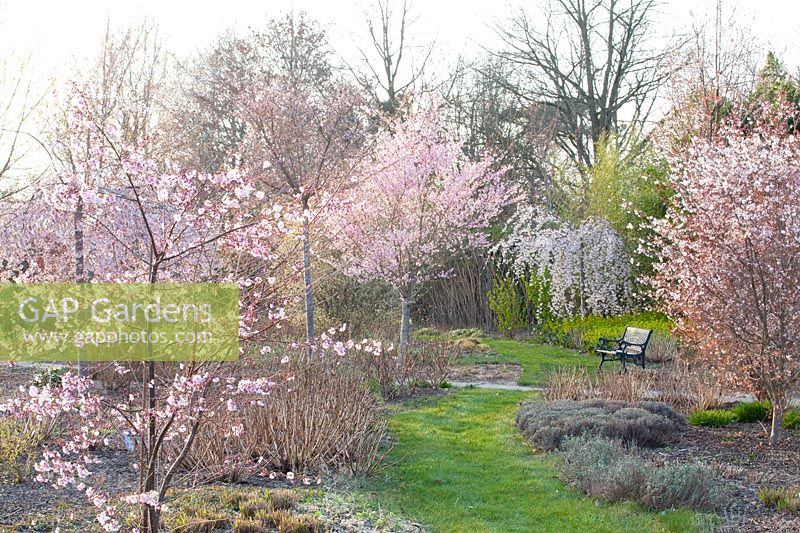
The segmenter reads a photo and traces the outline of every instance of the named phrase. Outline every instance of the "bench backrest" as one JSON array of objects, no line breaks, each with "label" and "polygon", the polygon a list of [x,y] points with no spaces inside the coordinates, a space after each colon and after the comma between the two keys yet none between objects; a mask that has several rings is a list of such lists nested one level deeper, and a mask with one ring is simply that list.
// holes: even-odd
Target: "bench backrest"
[{"label": "bench backrest", "polygon": [[649,340],[653,330],[650,330],[627,326],[623,335],[622,341],[628,343],[642,346],[646,346]]}]

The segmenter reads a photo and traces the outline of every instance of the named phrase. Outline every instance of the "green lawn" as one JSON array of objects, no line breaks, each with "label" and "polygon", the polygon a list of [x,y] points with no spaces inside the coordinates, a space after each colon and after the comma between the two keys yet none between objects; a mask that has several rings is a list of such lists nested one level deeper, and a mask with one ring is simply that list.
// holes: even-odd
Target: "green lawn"
[{"label": "green lawn", "polygon": [[558,347],[535,344],[506,339],[485,338],[481,341],[488,345],[494,353],[483,355],[478,354],[467,356],[459,361],[463,364],[470,364],[491,362],[502,363],[518,363],[524,368],[518,384],[523,385],[536,386],[545,385],[547,373],[559,367],[568,366],[580,366],[594,369],[599,364],[599,360],[591,355],[582,354],[574,350]]},{"label": "green lawn", "polygon": [[633,504],[598,504],[566,487],[557,479],[553,455],[534,455],[514,426],[514,418],[519,402],[532,397],[530,393],[466,389],[444,397],[414,401],[397,408],[389,421],[396,443],[388,458],[389,466],[365,489],[367,497],[386,509],[419,521],[434,532],[545,532],[549,531],[616,532],[693,531],[697,515],[686,511],[649,513]]}]

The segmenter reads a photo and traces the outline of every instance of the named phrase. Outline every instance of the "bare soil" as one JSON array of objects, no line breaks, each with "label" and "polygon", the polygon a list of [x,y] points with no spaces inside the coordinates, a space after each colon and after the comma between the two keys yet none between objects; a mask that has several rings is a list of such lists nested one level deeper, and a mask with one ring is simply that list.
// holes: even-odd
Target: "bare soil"
[{"label": "bare soil", "polygon": [[471,365],[456,365],[451,372],[449,379],[454,381],[469,382],[482,382],[506,384],[517,384],[522,372],[522,367],[516,364],[500,363],[482,363]]},{"label": "bare soil", "polygon": [[20,385],[26,385],[30,383],[34,375],[36,370],[31,367],[10,366],[6,363],[0,362],[0,402],[8,399],[14,396],[18,395]]}]

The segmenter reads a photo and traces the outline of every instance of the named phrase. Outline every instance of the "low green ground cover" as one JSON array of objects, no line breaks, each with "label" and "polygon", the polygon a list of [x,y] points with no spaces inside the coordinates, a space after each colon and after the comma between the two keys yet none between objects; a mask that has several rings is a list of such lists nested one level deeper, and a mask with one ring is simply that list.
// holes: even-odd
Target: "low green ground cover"
[{"label": "low green ground cover", "polygon": [[459,363],[466,364],[493,363],[513,363],[521,365],[523,372],[517,384],[531,386],[540,386],[546,383],[548,373],[560,367],[571,366],[594,368],[598,363],[598,358],[566,348],[536,344],[508,339],[485,338],[481,341],[490,347],[491,351],[486,354],[476,354],[467,356],[461,359]]},{"label": "low green ground cover", "polygon": [[567,487],[558,477],[555,457],[548,454],[534,454],[514,425],[514,416],[521,401],[536,398],[535,393],[466,389],[441,397],[413,401],[397,407],[389,422],[396,443],[388,458],[390,464],[379,477],[364,488],[368,497],[382,507],[419,521],[433,532],[499,532],[562,531],[625,532],[692,531],[704,529],[709,517],[688,511],[649,512],[636,504],[600,504]]}]

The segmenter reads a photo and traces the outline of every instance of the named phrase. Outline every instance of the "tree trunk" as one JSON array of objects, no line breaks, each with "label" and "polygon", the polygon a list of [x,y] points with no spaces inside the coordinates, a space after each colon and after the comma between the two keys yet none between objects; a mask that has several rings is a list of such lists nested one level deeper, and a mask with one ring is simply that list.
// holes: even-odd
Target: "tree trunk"
[{"label": "tree trunk", "polygon": [[[85,268],[84,243],[83,220],[83,202],[79,196],[73,216],[74,242],[75,278],[76,283],[86,283]],[[88,368],[85,362],[83,364],[78,356],[78,371],[80,376],[85,377],[88,375]]]},{"label": "tree trunk", "polygon": [[[140,493],[151,493],[156,490],[156,475],[158,468],[160,449],[157,437],[156,420],[154,414],[157,404],[156,375],[153,348],[148,335],[147,350],[147,360],[144,364],[143,389],[143,409],[147,426],[146,435],[142,433],[141,440],[142,456],[144,460],[140,462],[139,468],[145,475],[140,480]],[[143,531],[147,533],[158,533],[160,518],[158,509],[150,505],[141,505]],[[151,271],[150,278],[150,284],[151,292],[157,280],[158,267],[154,266]],[[149,332],[149,323],[147,328]]]},{"label": "tree trunk", "polygon": [[[147,493],[155,490],[156,480],[157,458],[153,459],[153,455],[158,453],[156,446],[156,423],[153,415],[156,405],[155,376],[155,365],[153,361],[145,361],[143,405],[147,419],[147,434],[142,436],[142,460],[139,465],[144,475],[144,483],[140,485],[140,493]],[[143,531],[149,533],[157,533],[159,525],[159,517],[155,508],[148,505],[142,505],[142,523]],[[145,439],[147,443],[146,448],[144,444]],[[144,453],[145,447],[147,453]]]},{"label": "tree trunk", "polygon": [[782,427],[782,423],[784,415],[784,408],[782,402],[773,402],[773,408],[771,428],[769,439],[769,445],[774,446],[780,440]]},{"label": "tree trunk", "polygon": [[84,236],[83,231],[83,203],[79,197],[73,216],[74,240],[75,282],[80,283],[85,282]]},{"label": "tree trunk", "polygon": [[582,237],[579,246],[579,310],[581,318],[586,316],[585,295],[585,274],[584,251],[584,245]]},{"label": "tree trunk", "polygon": [[314,308],[311,265],[310,230],[308,216],[308,206],[305,202],[305,210],[303,218],[303,265],[304,277],[305,299],[307,334],[307,340],[310,344],[314,343],[315,336],[314,317]]},{"label": "tree trunk", "polygon": [[410,299],[401,295],[401,316],[400,339],[400,355],[404,357],[408,346],[410,329]]}]

